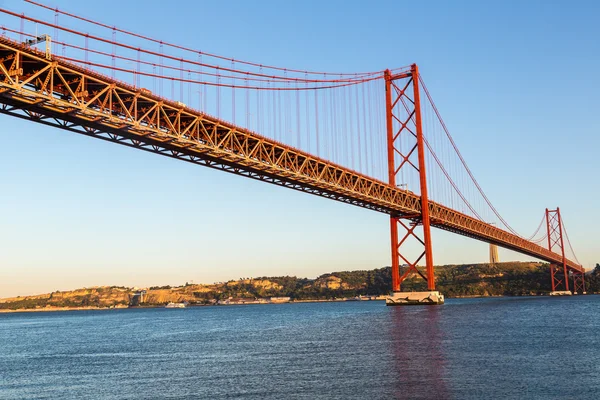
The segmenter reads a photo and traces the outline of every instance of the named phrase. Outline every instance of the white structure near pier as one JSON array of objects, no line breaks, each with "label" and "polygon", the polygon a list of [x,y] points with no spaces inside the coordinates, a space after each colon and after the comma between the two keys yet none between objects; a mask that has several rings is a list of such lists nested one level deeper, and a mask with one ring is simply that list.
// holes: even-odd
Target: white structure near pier
[{"label": "white structure near pier", "polygon": [[425,292],[394,292],[386,298],[386,305],[391,306],[414,305],[438,305],[444,303],[444,296],[440,292],[436,291],[427,291]]}]

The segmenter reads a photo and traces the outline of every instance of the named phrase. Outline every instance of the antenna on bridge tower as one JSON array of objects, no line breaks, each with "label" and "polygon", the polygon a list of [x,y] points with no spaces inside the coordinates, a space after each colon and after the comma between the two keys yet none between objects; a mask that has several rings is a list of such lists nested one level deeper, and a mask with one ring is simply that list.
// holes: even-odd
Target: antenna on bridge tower
[{"label": "antenna on bridge tower", "polygon": [[[431,239],[429,207],[425,159],[425,148],[422,127],[419,88],[419,74],[417,64],[412,64],[410,71],[402,72],[394,75],[387,69],[384,74],[385,82],[388,167],[389,185],[398,191],[397,178],[403,168],[413,168],[418,171],[419,176],[420,204],[420,212],[411,214],[390,215],[390,223],[392,262],[392,292],[400,292],[402,282],[411,272],[419,275],[426,280],[428,292],[424,293],[423,300],[427,300],[431,303],[438,304],[443,302],[443,296],[435,292],[435,283]],[[412,237],[423,246],[423,251],[414,259],[407,259],[408,255],[401,251],[407,240]],[[411,299],[396,293],[393,297],[401,301],[392,303],[410,303]],[[425,261],[425,275],[416,267],[421,260]],[[407,269],[400,275],[399,264],[407,264]],[[405,235],[399,240],[398,232],[401,225]],[[408,159],[415,153],[419,162],[413,162]],[[403,144],[409,140],[411,144],[405,149],[401,144],[401,138]],[[418,235],[414,228],[422,227],[422,235]]]}]

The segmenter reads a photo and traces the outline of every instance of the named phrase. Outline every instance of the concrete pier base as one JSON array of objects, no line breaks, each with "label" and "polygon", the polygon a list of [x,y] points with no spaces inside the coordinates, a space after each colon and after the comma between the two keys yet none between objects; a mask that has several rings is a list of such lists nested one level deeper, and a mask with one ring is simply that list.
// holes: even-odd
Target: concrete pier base
[{"label": "concrete pier base", "polygon": [[444,295],[437,291],[428,291],[426,292],[393,292],[390,296],[386,297],[386,305],[391,306],[420,305],[439,305],[444,303]]},{"label": "concrete pier base", "polygon": [[550,291],[550,296],[570,296],[572,295],[571,291],[552,291],[551,293]]}]

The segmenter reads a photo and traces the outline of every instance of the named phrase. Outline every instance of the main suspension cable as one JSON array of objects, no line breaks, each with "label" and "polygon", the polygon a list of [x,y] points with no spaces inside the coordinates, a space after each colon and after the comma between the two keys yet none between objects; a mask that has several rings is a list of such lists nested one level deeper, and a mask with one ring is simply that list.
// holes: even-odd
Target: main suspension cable
[{"label": "main suspension cable", "polygon": [[[20,15],[14,12],[0,8],[0,12],[26,20],[60,30],[71,34],[101,42],[126,49],[151,55],[157,57],[164,58],[178,62],[183,62],[202,67],[211,68],[232,73],[240,74],[240,80],[248,75],[294,82],[305,82],[303,78],[286,77],[285,75],[272,75],[234,69],[228,67],[201,63],[198,61],[189,60],[134,46],[118,42],[112,40],[89,34],[85,34],[81,32],[55,24],[42,20],[30,17],[23,14]],[[361,76],[355,76],[355,78],[347,79],[345,81],[361,81],[365,79],[374,77],[379,78],[383,76],[383,72],[374,72]],[[337,83],[340,79],[324,79],[315,81],[326,83]]]},{"label": "main suspension cable", "polygon": [[488,205],[499,219],[504,225],[510,231],[517,236],[521,237],[502,217],[492,204],[488,198],[485,194],[466,163],[453,139],[438,110],[423,80],[419,74],[419,80],[429,101],[433,107],[434,111],[454,149],[466,170],[469,176]]},{"label": "main suspension cable", "polygon": [[561,217],[561,221],[563,229],[565,233],[565,236],[567,240],[568,245],[574,258],[577,263],[581,265],[581,262],[578,260],[570,241],[566,227],[563,219]]},{"label": "main suspension cable", "polygon": [[226,57],[214,54],[163,41],[133,32],[125,30],[103,23],[55,8],[43,4],[32,0],[24,0],[27,2],[36,6],[82,21],[134,37],[173,48],[222,60],[235,62],[241,64],[275,70],[314,75],[338,75],[359,77],[375,75],[384,73],[381,71],[377,71],[353,73],[340,73],[322,72],[298,70],[294,69],[271,66],[257,63],[234,59],[230,57]]}]

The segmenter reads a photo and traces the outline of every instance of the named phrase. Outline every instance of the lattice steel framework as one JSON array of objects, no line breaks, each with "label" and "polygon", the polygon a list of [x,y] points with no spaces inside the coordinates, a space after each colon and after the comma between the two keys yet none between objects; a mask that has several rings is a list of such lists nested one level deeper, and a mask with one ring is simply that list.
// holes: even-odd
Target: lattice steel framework
[{"label": "lattice steel framework", "polygon": [[[408,231],[428,213],[431,226],[494,244],[550,262],[562,263],[564,259],[560,255],[508,232],[408,191],[369,177],[185,106],[159,97],[147,90],[135,87],[55,57],[47,59],[45,53],[5,38],[0,38],[0,113],[13,116],[104,140],[271,183],[385,213],[404,221]],[[390,77],[390,84],[401,78],[412,79],[417,66],[409,75]],[[574,270],[584,270],[579,264],[566,259],[567,266]]]},{"label": "lattice steel framework", "polygon": [[[392,75],[389,70],[385,71],[386,116],[387,134],[388,168],[389,183],[393,188],[398,185],[397,179],[403,168],[414,169],[419,173],[419,190],[421,202],[420,212],[404,215],[391,215],[390,222],[392,265],[392,291],[400,291],[402,282],[411,272],[420,275],[427,283],[428,290],[435,290],[435,282],[431,241],[431,230],[425,159],[425,151],[422,127],[419,87],[418,65],[412,64],[410,72],[396,75]],[[414,238],[423,248],[413,260],[402,251],[406,245],[408,238]],[[417,264],[424,258],[425,264],[425,275],[417,269]],[[399,267],[401,259],[407,267],[401,276]],[[406,148],[401,147],[401,140],[408,136],[406,142],[411,144]],[[400,240],[399,236],[399,226],[403,235]],[[417,163],[413,162],[415,153],[417,157]],[[420,234],[415,230],[419,227],[422,229]]]},{"label": "lattice steel framework", "polygon": [[569,277],[565,254],[561,216],[559,207],[555,210],[546,209],[547,235],[549,250],[554,251],[556,248],[562,256],[562,261],[559,265],[555,263],[550,263],[551,277],[551,283],[552,291],[560,290],[569,291]]}]

